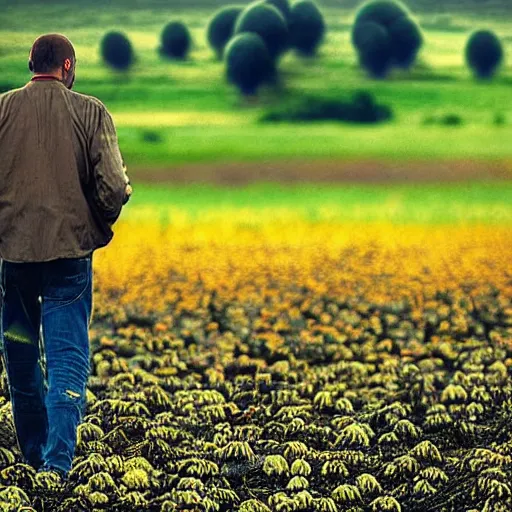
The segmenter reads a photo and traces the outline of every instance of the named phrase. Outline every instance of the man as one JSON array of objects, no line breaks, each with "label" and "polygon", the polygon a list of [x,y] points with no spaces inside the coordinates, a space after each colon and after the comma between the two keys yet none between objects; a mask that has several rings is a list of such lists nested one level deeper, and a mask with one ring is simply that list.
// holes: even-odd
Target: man
[{"label": "man", "polygon": [[54,478],[66,479],[74,457],[77,427],[85,412],[86,386],[90,369],[88,332],[92,309],[92,252],[108,244],[113,236],[112,227],[131,194],[130,184],[119,149],[114,124],[104,105],[97,99],[71,91],[75,78],[75,51],[70,41],[60,34],[47,34],[36,39],[30,52],[29,67],[34,76],[26,86],[0,95],[0,346],[9,386],[17,439],[24,461],[40,471],[51,471]]}]

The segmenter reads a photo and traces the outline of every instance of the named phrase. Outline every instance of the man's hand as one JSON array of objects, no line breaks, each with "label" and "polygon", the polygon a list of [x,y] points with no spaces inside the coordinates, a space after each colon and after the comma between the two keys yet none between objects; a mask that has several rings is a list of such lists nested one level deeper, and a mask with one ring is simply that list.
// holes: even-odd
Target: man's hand
[{"label": "man's hand", "polygon": [[125,194],[125,198],[123,204],[123,205],[127,203],[129,200],[131,196],[133,190],[130,184],[128,184],[126,185]]},{"label": "man's hand", "polygon": [[127,174],[127,168],[123,161],[123,169],[125,176],[126,181],[125,196],[123,203],[124,206],[129,200],[132,194],[133,190],[131,186],[129,178]]}]

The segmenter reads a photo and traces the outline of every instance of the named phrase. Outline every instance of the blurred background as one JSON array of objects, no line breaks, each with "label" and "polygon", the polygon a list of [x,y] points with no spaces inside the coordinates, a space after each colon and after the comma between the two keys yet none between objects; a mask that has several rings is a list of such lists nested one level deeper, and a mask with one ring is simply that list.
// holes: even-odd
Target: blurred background
[{"label": "blurred background", "polygon": [[4,1],[0,25],[0,92],[24,85],[30,78],[26,60],[33,40],[43,32],[60,32],[71,38],[78,56],[76,91],[98,97],[110,109],[118,130],[120,146],[136,191],[125,216],[159,216],[164,223],[178,215],[213,214],[223,208],[248,208],[246,215],[268,216],[300,214],[309,218],[435,222],[458,221],[509,222],[512,218],[511,158],[512,114],[512,17],[508,0],[410,0],[406,3],[383,1],[366,3],[353,0],[271,0],[231,3],[218,0]]}]

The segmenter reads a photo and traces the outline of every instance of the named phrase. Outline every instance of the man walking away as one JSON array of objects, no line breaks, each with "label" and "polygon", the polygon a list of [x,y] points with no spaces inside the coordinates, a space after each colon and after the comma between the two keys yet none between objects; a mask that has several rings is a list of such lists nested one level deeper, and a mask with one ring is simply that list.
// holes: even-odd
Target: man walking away
[{"label": "man walking away", "polygon": [[75,451],[77,427],[85,412],[86,385],[89,373],[89,330],[92,308],[92,251],[109,244],[113,236],[112,228],[132,192],[118,145],[116,131],[106,107],[97,99],[71,91],[75,78],[75,51],[70,41],[60,34],[47,34],[36,39],[30,53],[29,67],[34,76],[24,87],[2,94],[0,99],[0,350],[7,376],[18,443],[25,463],[41,471],[49,471],[64,481],[70,469]]}]

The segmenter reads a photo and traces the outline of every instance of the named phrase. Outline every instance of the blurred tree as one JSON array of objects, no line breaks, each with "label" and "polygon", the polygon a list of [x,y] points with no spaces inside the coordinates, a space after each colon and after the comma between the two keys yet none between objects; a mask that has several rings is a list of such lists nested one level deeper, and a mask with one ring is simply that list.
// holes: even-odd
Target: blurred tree
[{"label": "blurred tree", "polygon": [[126,70],[131,66],[134,60],[134,55],[131,43],[126,35],[121,32],[117,32],[113,31],[106,34],[101,41],[100,49],[103,60],[110,66],[119,70]]},{"label": "blurred tree", "polygon": [[504,53],[502,45],[498,37],[491,30],[479,30],[472,33],[468,40],[465,51],[466,62],[475,75],[480,78],[491,78],[496,72],[504,57]]},{"label": "blurred tree", "polygon": [[241,14],[238,19],[236,24],[234,33],[237,35],[246,32],[251,32],[260,36],[263,40],[271,57],[276,60],[288,47],[288,30],[286,22],[283,16],[277,8],[271,5],[263,4],[258,2],[249,5]]},{"label": "blurred tree", "polygon": [[393,66],[397,66],[407,69],[412,66],[423,43],[423,36],[417,23],[412,19],[408,10],[403,4],[390,0],[372,0],[363,5],[356,14],[355,20],[352,31],[352,42],[359,55],[359,63],[375,77],[385,77]]},{"label": "blurred tree", "polygon": [[323,16],[318,7],[312,0],[298,0],[292,7],[289,20],[290,42],[291,46],[303,55],[310,56],[314,55],[325,36],[326,26]]},{"label": "blurred tree", "polygon": [[289,0],[262,0],[266,3],[275,7],[280,11],[287,23],[289,23],[291,9],[290,5]]},{"label": "blurred tree", "polygon": [[209,22],[207,30],[207,39],[210,46],[216,53],[218,58],[221,59],[225,47],[233,35],[235,24],[238,17],[244,8],[241,6],[225,6],[216,12]]},{"label": "blurred tree", "polygon": [[396,64],[400,67],[408,69],[414,62],[423,42],[423,37],[420,29],[417,23],[409,17],[403,17],[398,19],[389,26],[388,30],[391,41],[392,53]]},{"label": "blurred tree", "polygon": [[355,15],[354,25],[370,21],[381,24],[385,27],[389,27],[398,19],[409,15],[409,12],[405,5],[393,0],[372,0],[362,5]]},{"label": "blurred tree", "polygon": [[360,64],[364,68],[375,78],[382,78],[386,76],[392,65],[392,46],[388,31],[380,24],[373,22],[365,22],[358,25],[356,30],[353,34],[353,40],[357,45]]},{"label": "blurred tree", "polygon": [[262,38],[258,35],[254,33],[244,33],[236,36],[230,41],[225,50],[225,56],[227,76],[228,80],[239,88],[243,95],[254,95],[259,87],[264,83],[271,80],[274,76],[275,71],[274,62]]},{"label": "blurred tree", "polygon": [[161,46],[160,51],[165,56],[178,59],[185,59],[187,56],[190,49],[192,40],[188,29],[185,24],[179,21],[174,21],[167,24],[162,32],[161,41]]}]

